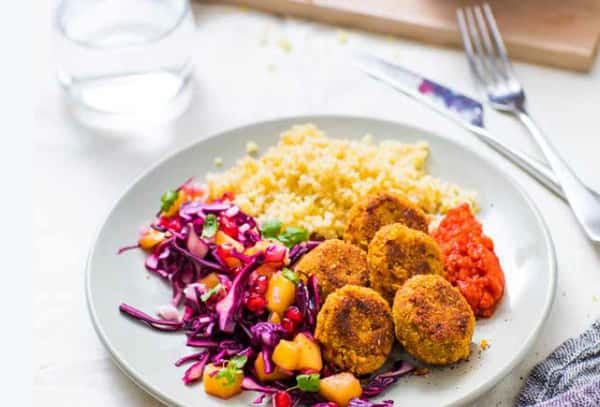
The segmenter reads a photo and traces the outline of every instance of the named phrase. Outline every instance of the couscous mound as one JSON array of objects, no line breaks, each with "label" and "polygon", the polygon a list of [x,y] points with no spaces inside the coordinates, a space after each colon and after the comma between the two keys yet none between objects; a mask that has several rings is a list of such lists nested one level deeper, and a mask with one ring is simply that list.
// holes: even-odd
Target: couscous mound
[{"label": "couscous mound", "polygon": [[236,203],[246,212],[259,217],[259,221],[271,218],[277,218],[287,225],[301,226],[324,238],[341,238],[348,220],[348,213],[355,202],[372,193],[382,190],[402,194],[428,213],[441,213],[464,202],[474,203],[474,195],[462,191],[457,187],[426,174],[424,165],[429,153],[427,143],[406,144],[395,141],[384,141],[377,143],[329,138],[315,126],[308,124],[294,127],[282,134],[278,144],[268,149],[264,155],[257,159],[247,156],[242,159],[231,169],[223,173],[208,175],[207,179],[211,198],[217,198],[228,192],[234,193]]}]

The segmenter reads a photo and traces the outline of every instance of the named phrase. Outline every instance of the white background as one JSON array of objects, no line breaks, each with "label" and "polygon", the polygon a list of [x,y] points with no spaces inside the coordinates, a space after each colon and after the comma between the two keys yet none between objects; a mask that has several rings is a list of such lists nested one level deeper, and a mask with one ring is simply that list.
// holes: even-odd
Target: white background
[{"label": "white background", "polygon": [[[566,205],[458,127],[413,101],[369,79],[353,69],[343,53],[352,47],[365,48],[383,54],[412,69],[470,94],[476,94],[462,52],[347,30],[347,43],[342,45],[337,29],[317,24],[273,17],[235,8],[194,4],[198,28],[192,50],[195,66],[195,97],[189,110],[174,125],[155,131],[161,135],[139,141],[111,139],[74,123],[64,105],[55,79],[51,35],[51,6],[39,4],[32,12],[35,19],[33,74],[34,82],[33,153],[33,234],[34,238],[33,331],[34,404],[50,406],[146,406],[159,405],[139,389],[113,365],[94,332],[86,310],[83,286],[84,262],[95,231],[115,200],[137,175],[167,153],[221,130],[250,122],[291,115],[336,113],[364,115],[399,121],[436,131],[470,145],[514,175],[533,197],[543,213],[555,242],[559,266],[557,293],[552,312],[531,354],[500,384],[474,404],[478,406],[511,406],[528,371],[562,341],[585,330],[600,313],[600,247],[587,241]],[[516,70],[527,90],[531,110],[568,161],[588,184],[600,191],[600,64],[589,74],[579,74],[517,63]],[[487,111],[487,124],[495,135],[538,157],[539,153],[523,129],[511,119]],[[291,52],[286,52],[276,44],[283,39],[291,43]],[[4,139],[17,136],[17,128],[5,129]],[[16,212],[4,216],[24,216]]]}]

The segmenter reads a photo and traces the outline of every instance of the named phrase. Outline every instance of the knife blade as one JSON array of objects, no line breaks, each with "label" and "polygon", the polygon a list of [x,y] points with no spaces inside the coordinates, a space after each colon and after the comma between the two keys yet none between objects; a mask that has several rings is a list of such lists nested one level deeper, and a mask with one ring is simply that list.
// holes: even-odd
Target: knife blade
[{"label": "knife blade", "polygon": [[437,82],[419,75],[398,65],[376,56],[362,52],[354,52],[353,61],[356,67],[373,78],[387,84],[404,94],[422,103],[467,129],[476,135],[487,144],[521,168],[561,198],[566,199],[560,186],[551,169],[537,160],[507,145],[503,142],[490,134],[484,125],[484,110],[482,104],[475,99],[465,95]]}]

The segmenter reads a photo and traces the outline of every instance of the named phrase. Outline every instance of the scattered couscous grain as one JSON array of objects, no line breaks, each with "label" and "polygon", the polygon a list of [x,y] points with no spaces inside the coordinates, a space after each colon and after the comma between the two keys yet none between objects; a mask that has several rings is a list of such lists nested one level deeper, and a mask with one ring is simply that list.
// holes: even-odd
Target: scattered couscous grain
[{"label": "scattered couscous grain", "polygon": [[284,38],[278,40],[277,44],[283,51],[287,53],[291,52],[292,48],[292,45],[290,41]]},{"label": "scattered couscous grain", "polygon": [[259,147],[257,143],[253,141],[248,141],[246,144],[246,152],[251,155],[257,154],[259,150]]},{"label": "scattered couscous grain", "polygon": [[207,178],[211,197],[215,198],[226,192],[231,192],[235,195],[237,204],[246,212],[259,217],[259,221],[269,218],[277,218],[287,225],[301,226],[324,238],[335,238],[341,236],[346,225],[348,211],[358,199],[374,192],[384,190],[404,195],[429,214],[443,213],[463,202],[475,203],[474,194],[463,191],[455,186],[425,173],[425,162],[429,152],[428,145],[423,142],[407,144],[389,140],[371,144],[359,141],[329,138],[315,126],[309,124],[294,127],[282,134],[278,144],[270,148],[258,159],[246,156],[225,173],[209,174]]},{"label": "scattered couscous grain", "polygon": [[348,40],[348,37],[346,32],[342,30],[338,30],[337,33],[337,42],[340,44],[346,44]]},{"label": "scattered couscous grain", "polygon": [[214,160],[214,165],[218,167],[221,167],[223,164],[223,159],[220,157],[215,157]]},{"label": "scattered couscous grain", "polygon": [[485,339],[481,339],[480,344],[481,349],[484,350],[488,349],[489,345],[488,341],[484,338]]}]

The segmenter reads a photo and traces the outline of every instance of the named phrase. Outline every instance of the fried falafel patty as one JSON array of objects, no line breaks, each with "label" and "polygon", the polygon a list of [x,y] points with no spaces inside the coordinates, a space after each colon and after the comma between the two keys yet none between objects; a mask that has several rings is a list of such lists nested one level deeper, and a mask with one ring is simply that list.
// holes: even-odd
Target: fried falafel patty
[{"label": "fried falafel patty", "polygon": [[391,351],[394,340],[393,323],[390,306],[377,292],[369,288],[352,285],[347,285],[329,295],[318,315],[315,333],[315,338],[322,344],[323,356],[325,360],[344,370],[359,375],[371,373],[383,365]]},{"label": "fried falafel patty", "polygon": [[366,253],[357,247],[349,243],[336,239],[333,239],[325,241],[308,253],[302,257],[295,267],[295,271],[299,274],[302,279],[306,281],[309,276],[314,275],[317,280],[321,296],[324,298],[337,289],[349,284],[361,286],[368,286],[369,282],[369,274],[367,264]]},{"label": "fried falafel patty", "polygon": [[410,228],[400,223],[394,223],[383,227],[377,232],[369,245],[367,259],[369,270],[371,287],[377,291],[391,304],[398,288],[412,276],[420,274],[433,274],[444,275],[444,263],[441,251],[436,241],[427,234]]},{"label": "fried falafel patty", "polygon": [[367,250],[368,245],[378,230],[383,226],[394,223],[401,223],[410,228],[418,230],[427,233],[428,229],[428,219],[426,214],[419,207],[403,196],[386,192],[378,192],[380,193],[368,196],[354,205],[349,212],[348,221],[344,235],[344,240],[348,241],[358,246],[364,250]]},{"label": "fried falafel patty", "polygon": [[469,356],[469,350],[475,324],[475,318],[471,308],[460,292],[442,277],[438,275],[418,275],[408,280],[396,293],[392,310],[396,336],[399,341],[408,353],[426,363],[438,365],[444,365],[456,362]]}]

